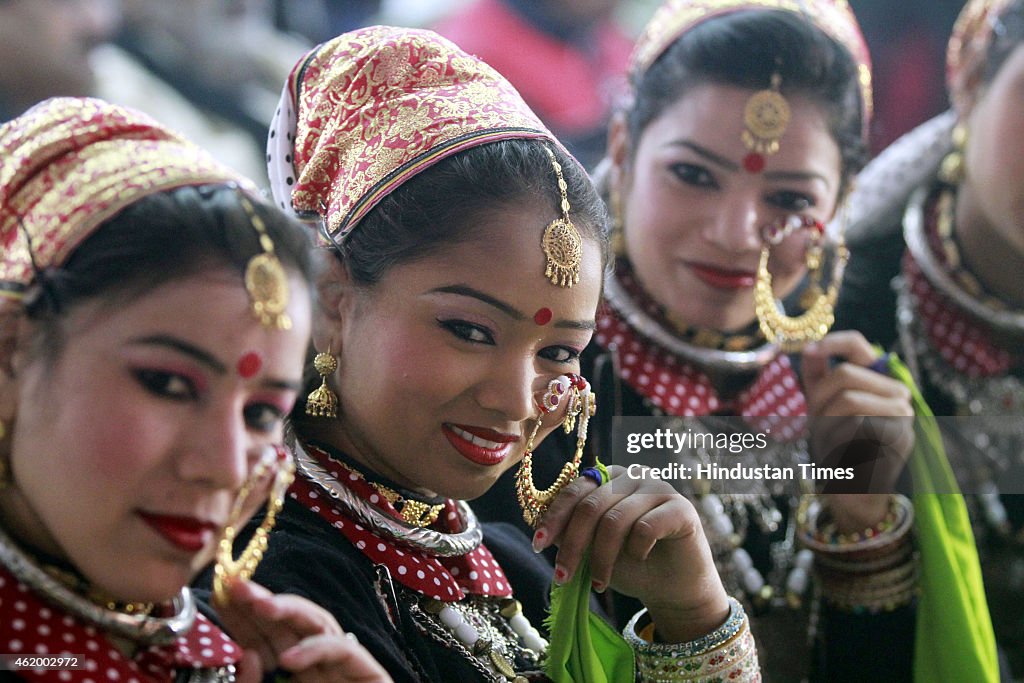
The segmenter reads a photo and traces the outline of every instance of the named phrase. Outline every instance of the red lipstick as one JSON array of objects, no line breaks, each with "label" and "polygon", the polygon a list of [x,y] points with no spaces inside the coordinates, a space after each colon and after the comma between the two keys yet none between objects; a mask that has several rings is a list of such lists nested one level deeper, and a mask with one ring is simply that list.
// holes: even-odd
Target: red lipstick
[{"label": "red lipstick", "polygon": [[218,528],[216,525],[191,517],[168,515],[139,511],[138,514],[143,521],[167,541],[181,550],[193,553],[199,552],[205,548]]},{"label": "red lipstick", "polygon": [[491,429],[466,425],[457,425],[446,423],[442,425],[442,431],[449,442],[463,457],[477,464],[487,466],[493,466],[501,463],[511,454],[513,444],[519,441],[519,436],[499,432]]},{"label": "red lipstick", "polygon": [[752,288],[756,280],[756,273],[751,271],[728,269],[702,263],[687,262],[687,265],[696,277],[706,284],[714,288],[730,290]]}]

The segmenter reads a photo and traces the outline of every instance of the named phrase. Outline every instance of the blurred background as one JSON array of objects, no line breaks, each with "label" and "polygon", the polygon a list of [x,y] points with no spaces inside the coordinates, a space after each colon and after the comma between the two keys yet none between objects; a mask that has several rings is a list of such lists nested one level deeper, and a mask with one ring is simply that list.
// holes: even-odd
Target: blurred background
[{"label": "blurred background", "polygon": [[[374,23],[433,28],[489,62],[510,79],[547,124],[587,166],[594,165],[603,151],[606,119],[625,86],[623,72],[633,39],[659,3],[653,0],[296,0],[0,0],[0,122],[13,118],[39,100],[58,95],[92,95],[141,109],[206,147],[226,162],[265,185],[264,135],[287,73],[308,48],[347,30]],[[875,151],[914,126],[945,108],[944,45],[964,0],[850,0],[866,34],[875,64],[875,119],[871,136]]]}]

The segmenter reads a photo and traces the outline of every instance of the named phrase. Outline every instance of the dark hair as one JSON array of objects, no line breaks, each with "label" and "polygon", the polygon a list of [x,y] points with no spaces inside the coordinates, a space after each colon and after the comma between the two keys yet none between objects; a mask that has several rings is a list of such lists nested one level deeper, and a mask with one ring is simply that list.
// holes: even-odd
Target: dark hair
[{"label": "dark hair", "polygon": [[987,49],[985,65],[983,76],[983,82],[987,84],[994,79],[1009,56],[1024,40],[1024,0],[1015,0],[1003,10],[995,20],[992,27],[993,38]]},{"label": "dark hair", "polygon": [[632,82],[635,98],[626,114],[631,138],[636,142],[647,125],[691,88],[706,82],[760,90],[769,86],[772,74],[778,73],[781,78],[781,91],[784,95],[801,94],[821,106],[828,119],[829,129],[839,148],[842,161],[840,195],[845,192],[850,178],[866,164],[867,150],[863,134],[863,112],[857,65],[847,49],[796,13],[773,10],[754,10],[731,13],[705,21],[685,33],[664,51],[651,66]]},{"label": "dark hair", "polygon": [[[239,189],[228,185],[206,185],[177,188],[147,196],[130,205],[105,222],[79,246],[62,266],[39,274],[26,295],[27,316],[40,324],[42,348],[52,357],[63,345],[59,322],[69,309],[100,296],[119,301],[130,300],[171,281],[182,279],[218,265],[234,268],[242,275],[250,258],[262,252],[257,232],[240,201]],[[309,241],[302,227],[268,204],[258,201],[251,201],[256,213],[263,221],[278,257],[287,270],[300,275],[312,289],[313,270]]]},{"label": "dark hair", "polygon": [[424,170],[401,185],[382,200],[363,218],[339,249],[340,256],[356,284],[369,285],[378,282],[391,267],[425,257],[438,250],[473,238],[477,217],[485,212],[523,200],[551,205],[553,219],[560,214],[560,195],[549,155],[544,148],[551,149],[562,168],[573,221],[584,237],[596,240],[602,246],[602,263],[607,261],[607,217],[604,205],[584,170],[560,148],[548,142],[530,139],[512,139],[480,145],[457,153]]}]

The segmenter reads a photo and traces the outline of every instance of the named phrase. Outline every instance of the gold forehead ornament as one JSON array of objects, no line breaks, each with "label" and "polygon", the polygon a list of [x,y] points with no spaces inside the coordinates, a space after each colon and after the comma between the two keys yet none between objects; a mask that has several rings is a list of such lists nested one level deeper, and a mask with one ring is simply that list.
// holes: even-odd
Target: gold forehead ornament
[{"label": "gold forehead ornament", "polygon": [[789,104],[780,91],[781,77],[777,72],[772,74],[770,87],[756,92],[747,100],[744,110],[744,120],[745,130],[741,133],[742,140],[750,152],[743,160],[743,166],[749,173],[759,173],[765,166],[765,157],[779,152],[780,141],[788,126],[791,115]]},{"label": "gold forehead ornament", "polygon": [[545,276],[549,278],[551,283],[563,287],[571,287],[580,281],[580,265],[582,258],[582,237],[569,217],[570,207],[567,196],[567,186],[562,173],[562,168],[549,147],[544,147],[549,156],[557,178],[560,195],[560,204],[562,216],[549,223],[542,236],[542,246],[546,259]]},{"label": "gold forehead ornament", "polygon": [[273,241],[267,233],[264,221],[257,213],[249,198],[240,190],[238,190],[240,202],[258,236],[262,252],[250,258],[245,269],[244,280],[254,314],[264,326],[272,329],[285,330],[291,329],[292,321],[285,312],[289,299],[289,288],[287,275],[283,266],[276,255]]}]

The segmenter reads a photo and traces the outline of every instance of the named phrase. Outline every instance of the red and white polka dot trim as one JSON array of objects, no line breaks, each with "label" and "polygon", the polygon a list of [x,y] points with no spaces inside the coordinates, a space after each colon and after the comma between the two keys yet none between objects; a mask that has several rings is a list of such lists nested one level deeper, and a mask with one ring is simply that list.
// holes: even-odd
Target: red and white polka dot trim
[{"label": "red and white polka dot trim", "polygon": [[801,437],[805,422],[801,418],[807,414],[807,406],[797,377],[787,356],[781,354],[763,367],[752,384],[731,401],[721,401],[708,376],[699,369],[636,331],[610,307],[603,307],[598,316],[596,342],[606,350],[614,345],[619,355],[620,378],[653,405],[669,416],[692,417],[729,413],[744,417],[756,428],[772,425],[772,432],[785,441]]},{"label": "red and white polka dot trim", "polygon": [[[399,546],[391,540],[375,534],[346,515],[335,501],[320,488],[298,476],[289,491],[291,497],[326,520],[374,563],[387,566],[393,579],[416,592],[439,600],[451,602],[462,600],[467,593],[498,597],[510,597],[512,593],[508,580],[489,550],[482,544],[466,555],[457,557],[440,557],[412,548]],[[329,472],[334,479],[386,513],[400,520],[398,512],[358,473],[314,447],[306,446],[307,453]],[[457,532],[459,521],[454,502],[449,500],[434,527],[449,533]]]},{"label": "red and white polka dot trim", "polygon": [[229,637],[201,614],[197,615],[192,630],[168,646],[152,646],[142,649],[132,658],[125,657],[95,626],[83,622],[51,605],[19,581],[4,568],[0,567],[0,631],[0,651],[12,654],[63,656],[74,654],[84,658],[81,669],[67,670],[18,670],[18,676],[29,680],[92,683],[115,681],[127,683],[143,683],[172,681],[178,669],[216,668],[238,663],[242,651]]}]

